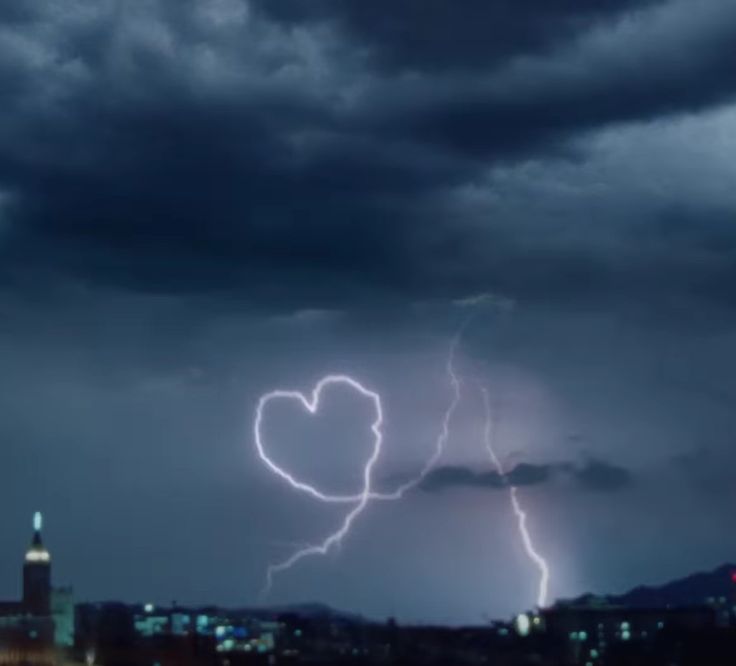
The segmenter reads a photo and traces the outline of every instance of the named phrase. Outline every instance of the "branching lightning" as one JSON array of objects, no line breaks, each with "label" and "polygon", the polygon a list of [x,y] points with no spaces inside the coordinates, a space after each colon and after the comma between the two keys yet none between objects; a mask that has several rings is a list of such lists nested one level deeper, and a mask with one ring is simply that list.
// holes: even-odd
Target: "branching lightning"
[{"label": "branching lightning", "polygon": [[[273,473],[290,485],[293,489],[307,494],[320,501],[328,503],[353,503],[361,501],[362,493],[350,495],[337,495],[324,492],[310,484],[300,481],[273,461],[268,454],[263,442],[262,427],[265,409],[271,401],[281,399],[297,400],[313,415],[319,407],[319,397],[322,390],[328,384],[345,383],[360,391],[365,390],[355,379],[342,375],[327,375],[316,385],[310,402],[303,393],[292,390],[275,390],[261,396],[257,404],[253,430],[255,445],[259,458]],[[461,384],[454,368],[454,358],[462,332],[462,328],[451,341],[446,366],[446,370],[452,390],[452,398],[443,416],[442,425],[433,452],[417,475],[390,492],[371,491],[368,499],[394,501],[402,498],[405,493],[419,485],[434,467],[443,454],[450,432],[450,423],[461,397]]]},{"label": "branching lightning", "polygon": [[[310,396],[296,390],[273,390],[261,396],[257,404],[253,428],[254,441],[259,458],[270,471],[293,489],[324,503],[355,504],[344,517],[339,528],[317,544],[302,546],[285,561],[268,566],[263,594],[267,594],[271,589],[275,575],[288,569],[307,557],[326,554],[334,547],[339,546],[350,531],[354,523],[372,500],[392,501],[401,499],[406,493],[418,486],[435,467],[444,453],[450,434],[450,425],[461,398],[461,382],[454,367],[455,355],[464,330],[473,318],[472,314],[460,328],[451,341],[446,364],[446,370],[452,393],[451,399],[443,415],[442,424],[431,455],[417,474],[394,490],[389,492],[374,490],[372,474],[383,448],[383,410],[380,395],[366,387],[357,380],[347,375],[327,375],[316,384]],[[344,385],[356,391],[373,402],[375,415],[371,428],[374,438],[374,445],[370,456],[363,469],[363,487],[359,493],[350,495],[328,493],[299,479],[271,459],[266,450],[262,433],[264,415],[269,404],[278,400],[294,400],[301,404],[307,412],[313,415],[318,412],[323,389],[333,385]],[[494,423],[488,390],[481,386],[485,412],[484,443],[491,460],[498,473],[509,489],[509,495],[523,547],[540,574],[536,604],[542,609],[547,603],[550,573],[547,562],[537,550],[530,533],[527,513],[522,507],[517,487],[512,485],[494,447],[493,436]]]},{"label": "branching lightning", "polygon": [[[293,489],[306,494],[324,503],[349,503],[355,505],[345,517],[339,529],[319,544],[303,547],[281,563],[270,565],[267,571],[266,582],[263,593],[267,594],[272,585],[274,575],[290,568],[304,558],[315,555],[325,555],[334,546],[338,545],[349,532],[355,520],[372,500],[394,501],[400,499],[409,491],[418,486],[435,466],[443,454],[450,434],[450,421],[461,399],[460,382],[454,367],[455,354],[464,329],[469,322],[469,317],[451,341],[446,364],[446,370],[452,390],[452,398],[443,416],[442,426],[431,455],[417,474],[391,492],[378,492],[373,490],[372,481],[373,468],[381,453],[383,440],[382,432],[383,414],[380,395],[366,388],[354,378],[344,375],[329,375],[320,380],[311,393],[311,399],[301,392],[292,390],[275,390],[262,395],[257,404],[253,428],[254,441],[259,458],[271,472],[284,481]],[[324,388],[334,384],[344,384],[372,400],[376,411],[376,419],[373,424],[374,446],[372,453],[363,471],[364,484],[361,493],[352,495],[339,495],[327,493],[308,483],[301,481],[271,459],[263,443],[262,428],[266,407],[274,400],[296,400],[311,414],[315,414],[319,408],[321,394]]]},{"label": "branching lightning", "polygon": [[373,450],[363,470],[363,488],[356,500],[356,504],[347,514],[338,530],[331,534],[319,544],[307,546],[299,550],[286,560],[268,567],[264,594],[268,593],[272,585],[274,575],[291,567],[304,558],[315,555],[325,555],[334,545],[339,544],[370,500],[372,488],[372,470],[381,452],[383,440],[382,428],[383,420],[383,410],[379,394],[368,389],[355,379],[345,375],[328,375],[319,381],[313,390],[310,399],[301,392],[277,390],[263,395],[258,403],[254,428],[255,439],[260,457],[273,472],[286,481],[293,487],[309,494],[322,501],[344,501],[344,497],[336,500],[334,496],[323,493],[310,485],[299,481],[285,470],[274,463],[266,454],[260,436],[260,428],[264,409],[269,402],[279,399],[298,400],[311,415],[318,411],[322,392],[325,387],[335,384],[347,385],[372,401],[375,409],[375,418],[371,427],[374,438]]},{"label": "branching lightning", "polygon": [[463,326],[451,341],[446,364],[446,371],[452,391],[452,398],[443,416],[441,429],[436,441],[434,450],[418,474],[401,485],[391,493],[373,493],[370,498],[382,500],[400,500],[405,493],[417,487],[434,468],[444,452],[450,433],[450,424],[454,413],[461,399],[461,384],[454,367],[454,361],[456,350],[462,336]]},{"label": "branching lightning", "polygon": [[511,504],[516,517],[519,531],[524,548],[528,556],[537,568],[540,574],[537,597],[537,606],[542,609],[547,603],[549,580],[550,574],[547,562],[537,550],[531,537],[527,522],[527,514],[522,507],[518,495],[518,488],[510,484],[505,470],[496,453],[493,442],[493,432],[494,424],[488,391],[485,387],[481,387],[483,398],[485,413],[484,442],[492,462],[505,484],[508,485]]}]

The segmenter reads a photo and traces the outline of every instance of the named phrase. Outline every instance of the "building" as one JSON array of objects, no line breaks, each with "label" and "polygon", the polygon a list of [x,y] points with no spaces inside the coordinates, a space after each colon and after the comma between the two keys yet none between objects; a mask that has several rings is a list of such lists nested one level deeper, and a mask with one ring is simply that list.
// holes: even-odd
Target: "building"
[{"label": "building", "polygon": [[51,613],[54,624],[54,641],[56,646],[69,648],[74,645],[75,631],[75,610],[73,592],[72,587],[60,587],[51,589]]},{"label": "building", "polygon": [[36,511],[33,518],[33,533],[31,543],[25,554],[22,573],[22,600],[0,602],[0,664],[21,664],[37,665],[55,664],[59,652],[57,648],[72,647],[74,640],[74,606],[71,588],[53,589],[51,574],[51,557],[43,542],[42,535],[42,514]]},{"label": "building", "polygon": [[542,614],[544,630],[568,645],[565,651],[569,663],[587,666],[596,666],[603,664],[630,663],[621,655],[647,649],[660,648],[662,643],[671,643],[673,635],[681,637],[694,633],[706,632],[717,626],[715,610],[706,606],[697,606],[673,608],[636,608],[612,605],[605,599],[592,596],[581,602],[569,603],[560,602],[554,607],[544,610]]},{"label": "building", "polygon": [[23,607],[28,613],[38,616],[50,616],[51,598],[51,559],[48,551],[43,544],[41,535],[42,525],[42,516],[40,512],[35,512],[33,519],[34,530],[31,545],[26,553],[23,568]]}]

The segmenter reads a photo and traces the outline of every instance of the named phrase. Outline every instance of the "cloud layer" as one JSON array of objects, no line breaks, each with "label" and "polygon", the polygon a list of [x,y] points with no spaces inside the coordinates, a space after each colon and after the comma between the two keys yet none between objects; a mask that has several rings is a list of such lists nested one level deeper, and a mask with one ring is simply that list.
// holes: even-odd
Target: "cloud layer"
[{"label": "cloud layer", "polygon": [[[574,194],[557,181],[557,169],[580,168],[580,177],[595,179],[596,160],[607,156],[589,137],[605,129],[667,122],[730,103],[736,90],[730,74],[736,40],[736,13],[731,3],[643,2],[576,2],[472,3],[462,13],[444,2],[370,3],[250,3],[239,1],[113,3],[77,0],[62,14],[50,1],[34,0],[19,10],[5,9],[0,34],[0,74],[6,101],[0,120],[3,283],[16,285],[45,276],[163,293],[223,292],[276,308],[343,306],[358,297],[376,302],[462,296],[489,289],[527,298],[610,298],[612,293],[660,297],[686,266],[696,289],[722,297],[736,240],[724,218],[732,201],[690,198],[685,209],[676,201],[634,203],[615,186],[638,160],[651,158],[650,170],[668,172],[672,164],[635,148],[609,174],[607,191]],[[629,246],[641,232],[624,224],[607,226],[608,211],[621,209],[650,226],[637,250]],[[514,211],[516,191],[532,187],[535,204]],[[683,237],[702,246],[696,262]],[[708,168],[708,154],[698,154],[699,168]]]},{"label": "cloud layer", "polygon": [[425,479],[420,488],[427,492],[435,492],[458,488],[473,488],[495,490],[506,488],[510,485],[519,487],[544,484],[560,480],[572,482],[576,488],[584,490],[610,492],[621,490],[632,484],[633,476],[631,472],[622,467],[599,460],[591,459],[579,464],[565,462],[561,463],[539,464],[522,463],[512,468],[505,477],[494,471],[478,471],[467,467],[457,466],[444,466],[434,469]]}]

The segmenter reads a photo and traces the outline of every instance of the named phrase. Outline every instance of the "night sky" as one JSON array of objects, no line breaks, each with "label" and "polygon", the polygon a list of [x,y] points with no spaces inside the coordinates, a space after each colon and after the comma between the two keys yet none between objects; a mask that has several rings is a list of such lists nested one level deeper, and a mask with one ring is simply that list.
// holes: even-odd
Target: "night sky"
[{"label": "night sky", "polygon": [[[492,397],[496,448],[519,488],[538,549],[549,560],[553,598],[657,583],[736,559],[736,483],[736,4],[730,0],[157,0],[27,0],[0,4],[0,598],[15,598],[33,510],[43,509],[56,582],[74,584],[77,599],[250,605],[318,601],[376,618],[456,623],[506,616],[534,605],[538,574],[523,551],[507,496],[484,451],[482,385]],[[452,395],[445,369],[450,340],[471,313],[455,357],[462,392],[445,455],[422,485],[399,502],[372,502],[340,549],[279,576],[268,600],[258,600],[267,565],[334,531],[347,507],[322,505],[274,478],[256,458],[251,428],[258,395],[275,387],[308,390],[326,372],[349,372],[381,394],[385,411],[385,447],[373,477],[385,489],[416,473],[430,454]],[[293,472],[334,493],[356,493],[370,445],[370,403],[340,389],[325,394],[324,412],[312,419],[289,403],[273,406],[264,426],[273,455]]]}]

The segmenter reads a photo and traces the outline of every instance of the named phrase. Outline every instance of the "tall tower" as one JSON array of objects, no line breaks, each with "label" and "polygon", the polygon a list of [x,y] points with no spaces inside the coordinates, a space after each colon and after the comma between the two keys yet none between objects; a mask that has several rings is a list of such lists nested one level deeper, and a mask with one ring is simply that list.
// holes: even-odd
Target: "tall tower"
[{"label": "tall tower", "polygon": [[36,615],[50,615],[51,588],[51,562],[49,553],[44,546],[41,538],[42,522],[42,516],[40,512],[35,512],[33,519],[34,532],[32,542],[25,556],[23,571],[23,603],[27,612]]}]

